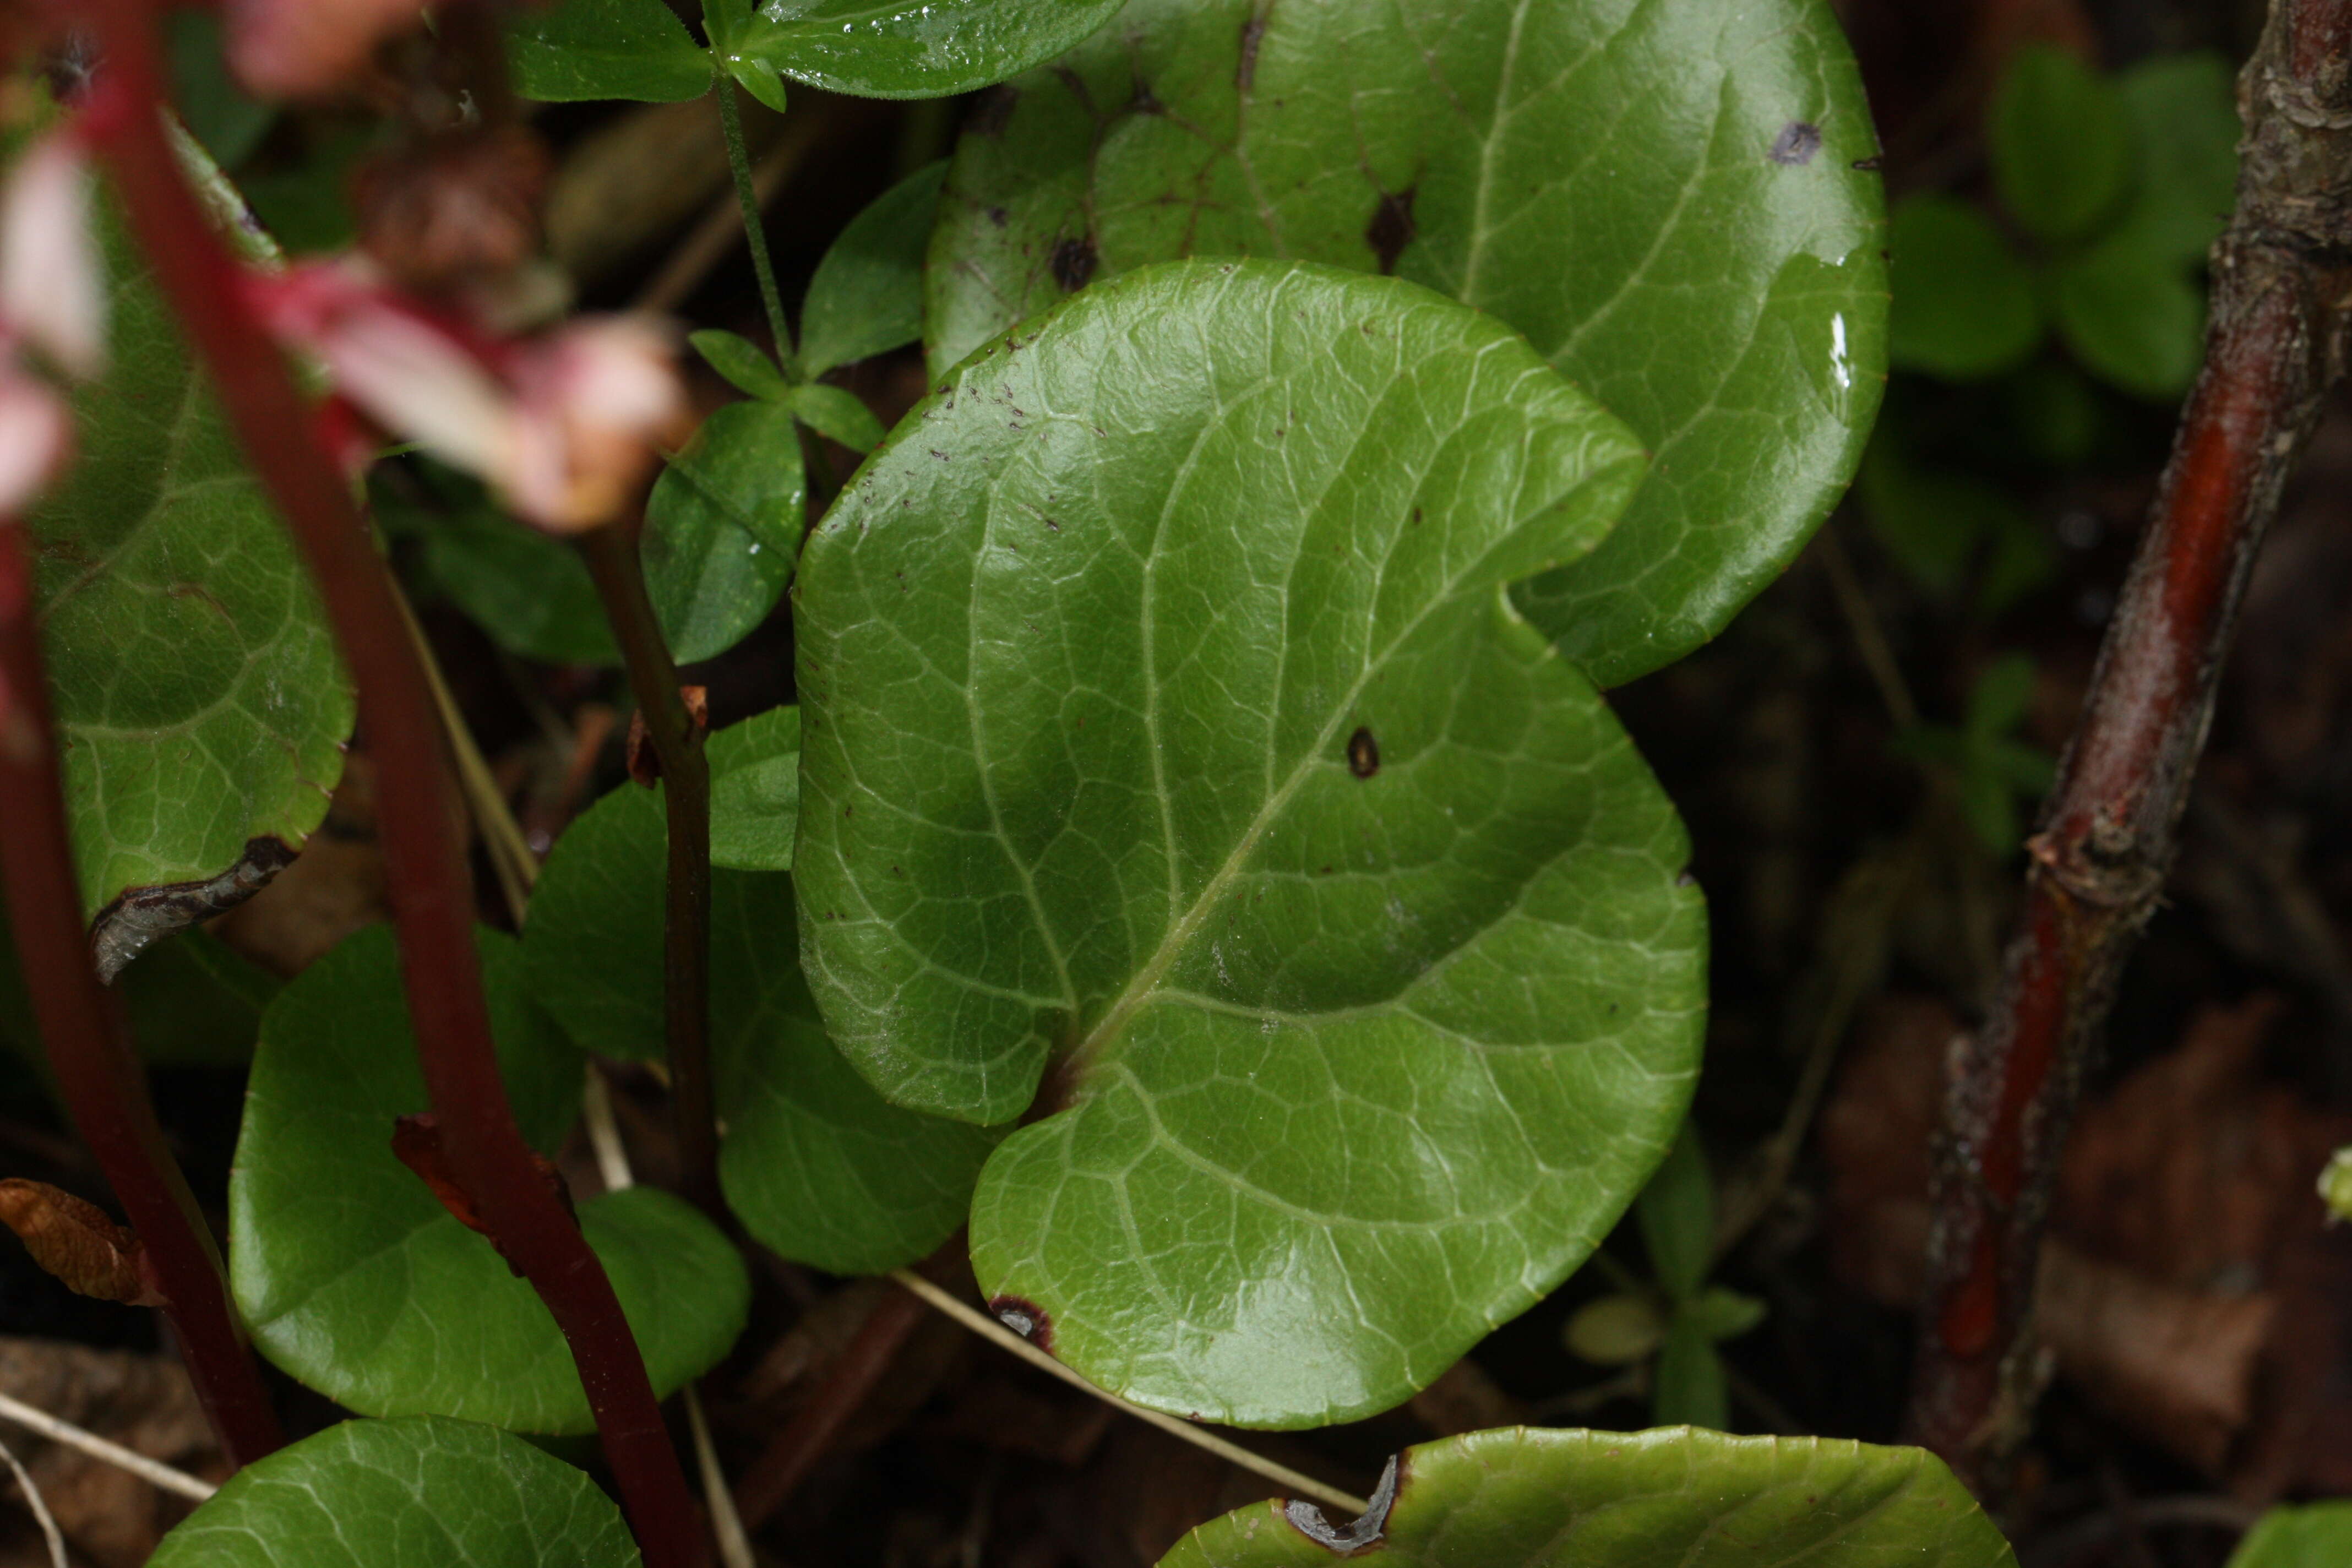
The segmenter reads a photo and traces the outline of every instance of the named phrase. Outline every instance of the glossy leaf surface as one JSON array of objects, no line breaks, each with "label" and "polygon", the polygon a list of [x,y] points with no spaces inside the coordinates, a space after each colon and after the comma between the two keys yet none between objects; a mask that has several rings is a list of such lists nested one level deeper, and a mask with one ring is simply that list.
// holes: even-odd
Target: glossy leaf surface
[{"label": "glossy leaf surface", "polygon": [[[713,872],[712,1026],[719,1112],[727,1129],[720,1176],[730,1206],[757,1237],[786,1257],[841,1273],[875,1272],[924,1257],[963,1222],[974,1180],[998,1133],[888,1106],[831,1047],[799,970],[792,883],[785,875],[719,869]],[[535,993],[588,1048],[624,1058],[660,1053],[665,810],[660,794],[630,784],[603,798],[559,840],[533,900],[524,942]],[[714,781],[714,849],[730,836],[761,837],[763,853],[790,858],[790,816],[720,828],[737,805],[752,814],[749,792],[782,789],[779,769],[796,763],[798,711],[786,709],[714,733],[709,743]]]},{"label": "glossy leaf surface", "polygon": [[661,102],[691,100],[709,90],[714,76],[710,58],[663,0],[559,0],[549,5],[517,8],[507,29],[508,56],[518,92],[543,102],[615,99]]},{"label": "glossy leaf surface", "polygon": [[[1399,1568],[1741,1568],[1801,1563],[1810,1568],[2014,1568],[2011,1548],[1941,1462],[1923,1450],[1818,1438],[1740,1437],[1675,1428],[1628,1433],[1514,1428],[1475,1433],[1408,1449],[1374,1560]],[[1242,1509],[1197,1528],[1161,1560],[1161,1568],[1328,1568],[1335,1553],[1308,1536],[1276,1500]]]},{"label": "glossy leaf surface", "polygon": [[753,65],[835,92],[890,99],[936,98],[971,91],[1038,65],[1085,39],[1118,9],[1119,0],[937,0],[911,5],[901,0],[709,0],[706,7],[717,52],[740,80]]},{"label": "glossy leaf surface", "polygon": [[2352,1502],[2330,1501],[2298,1507],[2273,1507],[2250,1531],[2230,1561],[2229,1568],[2338,1568],[2352,1558]]},{"label": "glossy leaf surface", "polygon": [[801,326],[803,373],[813,378],[833,368],[917,342],[923,329],[923,263],[949,164],[940,160],[892,186],[852,220],[828,248],[813,277],[804,300]]},{"label": "glossy leaf surface", "polygon": [[1253,0],[1137,0],[1055,70],[1024,78],[978,112],[960,144],[927,277],[934,372],[1087,281],[1181,254],[1289,256],[1406,276],[1495,313],[1633,428],[1654,459],[1652,475],[1616,533],[1587,559],[1522,591],[1525,612],[1604,686],[1630,679],[1697,647],[1791,559],[1851,475],[1880,395],[1886,288],[1877,176],[1855,166],[1878,152],[1857,74],[1827,5],[1817,1],[1513,4],[1513,0],[1338,0],[1270,6]]},{"label": "glossy leaf surface", "polygon": [[[395,1118],[429,1109],[406,1022],[392,933],[383,926],[365,929],[311,966],[276,1000],[265,1018],[230,1186],[232,1286],[259,1349],[290,1373],[352,1409],[373,1415],[442,1414],[536,1433],[589,1432],[594,1424],[563,1339],[530,1285],[513,1275],[488,1240],[464,1226],[391,1151]],[[581,1203],[581,1226],[609,1275],[661,1395],[716,1363],[742,1329],[749,1283],[736,1251],[708,1220],[671,1194],[642,1186]],[[487,932],[480,939],[501,1068],[521,1131],[542,1153],[555,1150],[575,1114],[583,1062],[528,1001],[518,944]]]},{"label": "glossy leaf surface", "polygon": [[207,879],[240,861],[249,839],[270,838],[297,848],[323,817],[355,711],[319,604],[288,536],[248,473],[212,394],[188,357],[169,312],[110,221],[107,251],[112,278],[110,371],[74,393],[79,456],[67,479],[28,518],[47,668],[66,743],[64,772],[83,897],[93,912],[131,889]]},{"label": "glossy leaf surface", "polygon": [[1593,689],[1507,605],[1505,584],[1592,547],[1641,471],[1631,435],[1491,319],[1409,283],[1301,264],[1183,262],[1096,288],[959,373],[904,421],[813,536],[797,605],[804,752],[797,863],[809,974],[844,1052],[898,1102],[992,1123],[1026,1111],[1052,1059],[1058,1113],[1014,1132],[992,1161],[973,1205],[972,1257],[985,1289],[1024,1299],[1066,1361],[1129,1397],[1211,1419],[1271,1426],[1344,1419],[1398,1401],[1580,1262],[1665,1149],[1695,1067],[1704,935],[1679,824]]},{"label": "glossy leaf surface", "polygon": [[486,1426],[434,1417],[346,1421],[247,1467],[166,1536],[149,1561],[153,1568],[422,1568],[473,1564],[507,1568],[638,1568],[641,1559],[618,1509],[584,1473],[508,1433]]},{"label": "glossy leaf surface", "polygon": [[681,663],[709,658],[727,649],[757,626],[773,608],[790,578],[800,542],[807,498],[801,451],[791,412],[774,404],[749,400],[716,409],[664,469],[648,501],[641,551],[649,591],[676,659]]}]

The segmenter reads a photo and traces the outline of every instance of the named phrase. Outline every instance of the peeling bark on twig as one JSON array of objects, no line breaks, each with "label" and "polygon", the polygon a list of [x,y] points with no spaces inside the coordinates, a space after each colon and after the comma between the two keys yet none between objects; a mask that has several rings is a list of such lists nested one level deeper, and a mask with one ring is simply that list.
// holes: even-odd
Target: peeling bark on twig
[{"label": "peeling bark on twig", "polygon": [[1954,1048],[1936,1168],[1934,1225],[1908,1429],[1981,1492],[1997,1487],[2038,1392],[2031,1317],[2035,1266],[2059,1154],[2125,959],[2156,905],[2176,848],[2177,830],[2212,712],[2218,674],[2250,568],[2325,395],[2342,374],[2344,311],[2352,280],[2352,0],[2276,0],[2261,42],[2239,81],[2245,125],[2236,211],[2217,247],[2205,367],[2185,407],[2158,500],[2105,643],[2084,712],[2034,839],[2027,900],[1987,1026]]}]

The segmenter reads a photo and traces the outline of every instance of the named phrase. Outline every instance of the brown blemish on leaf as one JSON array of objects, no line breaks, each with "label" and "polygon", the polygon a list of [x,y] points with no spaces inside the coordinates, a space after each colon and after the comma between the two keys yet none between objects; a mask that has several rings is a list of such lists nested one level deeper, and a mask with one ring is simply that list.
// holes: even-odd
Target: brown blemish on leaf
[{"label": "brown blemish on leaf", "polygon": [[1034,1303],[1018,1296],[1000,1295],[991,1299],[987,1306],[992,1314],[1014,1332],[1049,1354],[1053,1353],[1053,1334],[1050,1316]]},{"label": "brown blemish on leaf", "polygon": [[1368,727],[1359,727],[1349,738],[1346,750],[1349,771],[1359,780],[1369,780],[1380,771],[1381,760],[1377,740]]},{"label": "brown blemish on leaf", "polygon": [[296,858],[296,849],[273,836],[248,839],[238,860],[213,878],[128,889],[99,912],[89,927],[93,955],[101,981],[110,983],[152,942],[229,910],[251,898]]},{"label": "brown blemish on leaf", "polygon": [[1240,49],[1236,73],[1236,85],[1245,96],[1253,90],[1258,53],[1269,19],[1263,8],[1253,12],[1242,29]]},{"label": "brown blemish on leaf", "polygon": [[1372,248],[1381,275],[1392,275],[1401,254],[1410,245],[1417,233],[1412,213],[1416,189],[1411,186],[1399,193],[1383,193],[1366,230],[1366,241]]},{"label": "brown blemish on leaf", "polygon": [[1383,1539],[1387,1520],[1398,1496],[1402,1474],[1399,1457],[1391,1455],[1364,1513],[1347,1525],[1332,1526],[1318,1505],[1295,1499],[1285,1503],[1282,1513],[1287,1521],[1310,1540],[1339,1557],[1349,1557],[1377,1546]]},{"label": "brown blemish on leaf", "polygon": [[1822,144],[1822,132],[1816,125],[1801,121],[1790,121],[1779,133],[1766,154],[1771,161],[1783,165],[1799,166],[1809,164]]},{"label": "brown blemish on leaf", "polygon": [[1056,242],[1050,255],[1049,268],[1055,281],[1065,293],[1074,293],[1084,288],[1095,274],[1099,262],[1098,251],[1090,235],[1074,238],[1066,237]]},{"label": "brown blemish on leaf", "polygon": [[94,1205],[45,1183],[17,1178],[0,1181],[0,1220],[20,1237],[36,1263],[75,1292],[96,1299],[142,1306],[164,1306],[165,1299],[155,1287],[138,1238]]}]

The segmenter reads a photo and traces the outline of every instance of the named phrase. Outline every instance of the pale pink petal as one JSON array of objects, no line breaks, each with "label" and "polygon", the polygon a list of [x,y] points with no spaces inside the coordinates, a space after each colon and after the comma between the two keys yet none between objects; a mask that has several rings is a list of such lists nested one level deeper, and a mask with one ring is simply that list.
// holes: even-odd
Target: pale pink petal
[{"label": "pale pink petal", "polygon": [[62,470],[71,454],[73,431],[71,416],[61,396],[47,384],[9,367],[0,368],[0,527],[24,513],[49,481]]},{"label": "pale pink petal", "polygon": [[421,24],[425,6],[416,0],[226,0],[227,56],[235,74],[248,89],[264,97],[310,97],[332,92],[355,78],[379,42]]},{"label": "pale pink petal", "polygon": [[107,299],[103,258],[91,229],[90,174],[83,147],[69,132],[53,132],[37,141],[17,160],[0,204],[0,313],[9,328],[39,349],[67,373],[84,378],[103,369],[106,343]]},{"label": "pale pink petal", "polygon": [[670,335],[649,321],[624,316],[578,320],[519,353],[511,374],[538,443],[560,446],[560,483],[551,479],[541,457],[528,493],[512,497],[520,514],[553,531],[572,531],[607,522],[628,504],[658,458],[657,444],[684,424],[688,407]]}]

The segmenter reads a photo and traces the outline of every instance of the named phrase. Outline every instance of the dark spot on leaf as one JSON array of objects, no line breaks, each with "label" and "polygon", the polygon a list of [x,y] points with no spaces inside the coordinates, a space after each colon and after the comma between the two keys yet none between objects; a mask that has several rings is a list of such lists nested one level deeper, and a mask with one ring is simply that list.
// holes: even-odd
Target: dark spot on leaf
[{"label": "dark spot on leaf", "polygon": [[1351,773],[1359,779],[1370,779],[1377,773],[1381,763],[1376,739],[1368,727],[1359,727],[1350,736],[1347,743],[1347,758]]},{"label": "dark spot on leaf", "polygon": [[1006,130],[1020,98],[1020,91],[1008,84],[1001,84],[981,97],[965,121],[969,133],[984,136],[1000,136]]},{"label": "dark spot on leaf", "polygon": [[1296,1500],[1286,1502],[1283,1511],[1286,1521],[1305,1536],[1337,1555],[1346,1558],[1374,1545],[1382,1540],[1387,1519],[1397,1497],[1401,1471],[1398,1458],[1391,1455],[1364,1513],[1348,1525],[1333,1526],[1317,1505]]},{"label": "dark spot on leaf", "polygon": [[1383,193],[1366,230],[1366,238],[1377,259],[1380,273],[1392,275],[1399,257],[1413,239],[1416,232],[1412,211],[1416,190],[1410,186],[1400,193]]},{"label": "dark spot on leaf", "polygon": [[1010,1329],[1042,1350],[1052,1352],[1053,1340],[1050,1317],[1045,1310],[1025,1299],[1010,1295],[1001,1295],[991,1299],[988,1304],[990,1311]]},{"label": "dark spot on leaf", "polygon": [[1873,154],[1866,157],[1855,160],[1850,165],[1854,171],[1869,172],[1880,169],[1884,163],[1884,154]]},{"label": "dark spot on leaf", "polygon": [[1262,10],[1255,10],[1245,22],[1242,30],[1240,50],[1236,72],[1236,85],[1244,95],[1253,89],[1258,52],[1268,23],[1267,17]]},{"label": "dark spot on leaf", "polygon": [[1009,223],[1009,211],[1002,205],[992,205],[987,210],[987,216],[993,226],[1000,228],[1007,226]]},{"label": "dark spot on leaf", "polygon": [[1158,115],[1165,112],[1164,107],[1157,98],[1148,82],[1139,76],[1135,81],[1129,107],[1129,112],[1140,115]]},{"label": "dark spot on leaf", "polygon": [[1064,237],[1055,245],[1049,259],[1049,268],[1055,281],[1066,293],[1074,293],[1084,288],[1095,274],[1098,264],[1098,254],[1093,239],[1089,237]]},{"label": "dark spot on leaf", "polygon": [[1767,153],[1768,157],[1776,163],[1796,166],[1808,165],[1822,143],[1822,132],[1816,125],[1801,121],[1792,121],[1782,129]]}]

